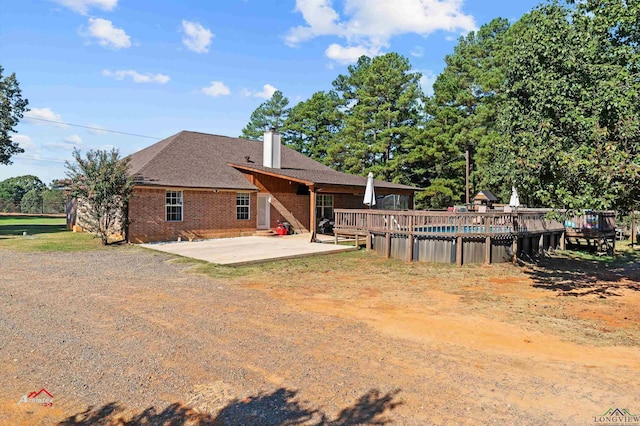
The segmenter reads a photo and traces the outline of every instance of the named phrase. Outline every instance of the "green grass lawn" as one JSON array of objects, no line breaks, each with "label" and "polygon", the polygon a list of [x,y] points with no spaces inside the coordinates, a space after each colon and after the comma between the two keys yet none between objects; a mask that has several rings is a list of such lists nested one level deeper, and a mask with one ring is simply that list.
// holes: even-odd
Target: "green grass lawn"
[{"label": "green grass lawn", "polygon": [[25,251],[83,251],[101,248],[100,240],[92,235],[84,233],[74,233],[66,229],[66,221],[64,217],[37,216],[22,216],[0,215],[0,249],[7,249]]},{"label": "green grass lawn", "polygon": [[66,226],[66,219],[63,217],[37,216],[6,216],[2,215],[0,218],[0,235],[22,235],[24,231],[31,235],[46,233],[62,232],[67,231]]}]

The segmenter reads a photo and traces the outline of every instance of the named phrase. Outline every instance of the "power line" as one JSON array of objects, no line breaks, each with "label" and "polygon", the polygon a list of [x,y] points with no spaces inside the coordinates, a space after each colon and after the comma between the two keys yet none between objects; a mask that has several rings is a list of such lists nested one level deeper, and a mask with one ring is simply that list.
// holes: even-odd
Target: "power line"
[{"label": "power line", "polygon": [[161,138],[124,132],[95,127],[88,126],[70,123],[59,121],[40,118],[32,117],[25,117],[26,119],[31,120],[35,120],[53,123],[83,128],[102,132],[106,132],[125,135],[130,136],[139,137],[157,140],[160,140]]}]

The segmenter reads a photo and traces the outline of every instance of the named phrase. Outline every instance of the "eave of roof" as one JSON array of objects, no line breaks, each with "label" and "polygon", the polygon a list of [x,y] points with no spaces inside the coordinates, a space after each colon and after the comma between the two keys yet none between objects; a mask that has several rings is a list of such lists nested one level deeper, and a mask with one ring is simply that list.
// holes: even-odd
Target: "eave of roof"
[{"label": "eave of roof", "polygon": [[[229,166],[242,170],[258,173],[289,180],[308,185],[328,185],[366,187],[367,178],[365,177],[339,172],[332,169],[324,170],[310,170],[294,168],[270,168],[262,166],[229,163]],[[374,186],[379,188],[394,189],[412,191],[417,191],[421,190],[420,188],[378,180],[374,180]]]}]

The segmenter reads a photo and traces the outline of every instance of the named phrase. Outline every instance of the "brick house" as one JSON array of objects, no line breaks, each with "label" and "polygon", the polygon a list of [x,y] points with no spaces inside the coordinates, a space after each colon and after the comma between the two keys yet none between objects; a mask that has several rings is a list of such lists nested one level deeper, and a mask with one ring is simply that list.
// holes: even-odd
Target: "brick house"
[{"label": "brick house", "polygon": [[[314,232],[320,218],[333,216],[333,208],[365,208],[362,202],[367,178],[338,172],[280,144],[280,134],[273,132],[265,133],[264,142],[187,131],[183,131],[129,156],[136,183],[128,211],[129,222],[128,239],[132,242],[164,241],[177,239],[231,237],[251,235],[257,231],[276,228],[278,221],[288,221],[296,232]],[[393,194],[404,200],[405,209],[413,206],[414,187],[375,180],[376,193],[380,196]]]}]

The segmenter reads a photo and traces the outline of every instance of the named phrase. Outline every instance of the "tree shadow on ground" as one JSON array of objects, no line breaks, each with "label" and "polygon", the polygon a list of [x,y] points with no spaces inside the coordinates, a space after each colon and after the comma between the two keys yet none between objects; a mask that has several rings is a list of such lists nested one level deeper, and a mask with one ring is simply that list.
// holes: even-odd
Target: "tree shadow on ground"
[{"label": "tree shadow on ground", "polygon": [[621,290],[629,290],[640,291],[640,268],[639,257],[637,253],[626,252],[621,254],[613,260],[608,261],[595,259],[587,259],[576,256],[548,256],[542,257],[537,265],[531,266],[525,271],[534,282],[533,287],[557,292],[559,296],[572,296],[576,297],[589,296],[596,296],[602,298],[606,298],[614,296],[621,296]]},{"label": "tree shadow on ground", "polygon": [[314,409],[297,399],[297,391],[281,388],[271,393],[263,393],[243,399],[234,399],[213,414],[200,412],[192,408],[179,403],[172,404],[160,411],[152,406],[138,413],[131,414],[126,408],[114,402],[98,407],[89,407],[84,411],[68,417],[60,422],[59,426],[115,425],[119,426],[166,425],[174,426],[187,425],[201,426],[254,425],[274,426],[281,425],[348,426],[353,425],[384,425],[393,422],[386,416],[402,402],[396,400],[399,389],[385,394],[374,389],[361,396],[354,404],[343,409],[335,419],[331,419],[319,409]]},{"label": "tree shadow on ground", "polygon": [[69,232],[65,224],[35,224],[31,225],[23,224],[18,225],[0,225],[0,235],[22,235],[24,231],[29,235],[34,235],[39,234],[50,233]]}]

